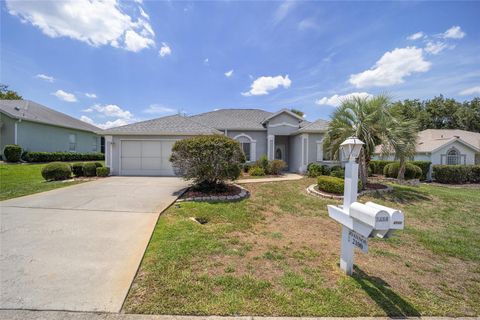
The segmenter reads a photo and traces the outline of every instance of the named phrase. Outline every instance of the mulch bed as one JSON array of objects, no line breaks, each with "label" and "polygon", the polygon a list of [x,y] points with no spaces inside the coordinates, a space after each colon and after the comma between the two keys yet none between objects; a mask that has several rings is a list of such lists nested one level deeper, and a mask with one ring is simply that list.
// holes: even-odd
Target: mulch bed
[{"label": "mulch bed", "polygon": [[183,194],[181,198],[205,197],[216,196],[234,196],[239,194],[243,190],[242,189],[235,185],[230,185],[230,184],[226,186],[226,190],[222,192],[203,192],[195,189],[191,187]]}]

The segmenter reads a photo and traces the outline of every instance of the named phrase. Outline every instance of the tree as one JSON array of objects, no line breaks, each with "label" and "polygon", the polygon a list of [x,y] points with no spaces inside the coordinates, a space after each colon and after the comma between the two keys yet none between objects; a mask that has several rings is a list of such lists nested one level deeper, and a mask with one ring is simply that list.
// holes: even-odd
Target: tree
[{"label": "tree", "polygon": [[0,84],[0,100],[21,100],[22,98],[22,96],[21,96],[16,92],[8,89],[8,85],[2,84]]},{"label": "tree", "polygon": [[304,117],[304,112],[294,108],[293,107],[290,111],[295,114],[301,117]]}]

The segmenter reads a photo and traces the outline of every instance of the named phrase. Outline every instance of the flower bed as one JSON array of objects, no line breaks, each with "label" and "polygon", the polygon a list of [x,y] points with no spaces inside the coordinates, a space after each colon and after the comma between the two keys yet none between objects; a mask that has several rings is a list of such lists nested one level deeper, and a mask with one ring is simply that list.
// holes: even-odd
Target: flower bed
[{"label": "flower bed", "polygon": [[[383,193],[392,191],[394,189],[390,186],[377,183],[367,183],[367,189],[362,191],[358,193],[358,196],[374,193]],[[318,196],[326,198],[335,199],[343,199],[343,195],[334,194],[319,190],[317,184],[313,184],[306,188],[307,193],[314,196]]]},{"label": "flower bed", "polygon": [[200,191],[191,189],[187,190],[176,202],[193,201],[197,201],[220,202],[225,202],[238,201],[247,198],[249,195],[249,191],[242,187],[238,185],[234,184],[230,184],[226,186],[226,190],[222,192],[211,193],[207,193]]}]

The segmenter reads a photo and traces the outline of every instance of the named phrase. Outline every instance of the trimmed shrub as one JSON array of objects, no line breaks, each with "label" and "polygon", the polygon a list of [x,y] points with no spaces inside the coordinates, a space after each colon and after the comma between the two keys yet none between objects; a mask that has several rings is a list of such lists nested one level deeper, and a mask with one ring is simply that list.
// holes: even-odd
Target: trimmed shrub
[{"label": "trimmed shrub", "polygon": [[5,145],[3,152],[4,157],[7,162],[19,162],[21,158],[22,153],[22,149],[20,146],[16,145]]},{"label": "trimmed shrub", "polygon": [[84,163],[83,168],[83,172],[86,177],[89,177],[96,176],[96,170],[97,168],[95,164],[96,163]]},{"label": "trimmed shrub", "polygon": [[336,177],[339,178],[344,179],[345,175],[345,170],[342,168],[336,167],[336,169],[331,171],[330,176]]},{"label": "trimmed shrub", "polygon": [[[405,172],[404,176],[406,180],[415,179],[419,179],[422,175],[422,171],[420,167],[412,164],[410,163],[406,163]],[[394,163],[387,164],[384,168],[384,174],[386,177],[393,178],[397,178],[398,176],[399,171],[400,167],[400,163],[396,162],[392,162]]]},{"label": "trimmed shrub", "polygon": [[472,165],[471,168],[469,178],[469,182],[474,183],[480,183],[480,165]]},{"label": "trimmed shrub", "polygon": [[87,161],[104,160],[104,154],[100,153],[88,153],[66,152],[27,152],[24,159],[28,162],[42,162],[65,161]]},{"label": "trimmed shrub", "polygon": [[449,183],[462,184],[468,182],[471,176],[472,166],[462,165],[433,165],[433,174],[434,178],[437,182],[444,183]]},{"label": "trimmed shrub", "polygon": [[96,170],[96,176],[101,177],[105,177],[109,176],[110,172],[110,168],[108,167],[97,167]]},{"label": "trimmed shrub", "polygon": [[65,180],[70,178],[72,173],[70,165],[60,162],[53,162],[44,166],[41,172],[43,178],[48,181],[52,180],[56,181],[61,180]]},{"label": "trimmed shrub", "polygon": [[331,171],[331,168],[330,167],[326,165],[323,165],[321,166],[322,170],[322,175],[330,175]]},{"label": "trimmed shrub", "polygon": [[410,161],[406,163],[409,163],[415,165],[421,168],[422,172],[422,174],[420,178],[422,180],[426,180],[430,169],[431,162],[429,161]]},{"label": "trimmed shrub", "polygon": [[396,161],[384,160],[372,160],[369,162],[369,166],[374,174],[380,174],[380,175],[384,174],[384,167],[389,164],[393,163]]},{"label": "trimmed shrub", "polygon": [[272,160],[269,164],[269,173],[273,175],[280,175],[285,168],[287,168],[287,164],[282,160]]},{"label": "trimmed shrub", "polygon": [[72,172],[75,177],[80,177],[84,175],[84,168],[83,170],[84,163],[73,163],[71,166]]},{"label": "trimmed shrub", "polygon": [[307,171],[306,173],[308,177],[316,177],[320,175],[322,175],[322,166],[316,163],[309,163],[307,167]]},{"label": "trimmed shrub", "polygon": [[[319,190],[324,191],[330,193],[339,194],[343,194],[344,192],[344,179],[339,178],[331,176],[319,176],[317,179],[317,185]],[[358,190],[361,190],[362,184],[360,180],[358,182]]]},{"label": "trimmed shrub", "polygon": [[103,167],[103,164],[99,162],[95,162],[94,165],[95,163],[96,168]]},{"label": "trimmed shrub", "polygon": [[248,172],[250,176],[264,176],[266,174],[265,171],[262,167],[256,166],[254,166],[250,168]]}]

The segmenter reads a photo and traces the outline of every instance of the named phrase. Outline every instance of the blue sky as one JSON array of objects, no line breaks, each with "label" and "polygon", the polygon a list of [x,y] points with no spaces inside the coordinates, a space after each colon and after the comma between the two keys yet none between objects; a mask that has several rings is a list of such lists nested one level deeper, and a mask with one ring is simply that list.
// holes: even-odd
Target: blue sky
[{"label": "blue sky", "polygon": [[396,99],[414,98],[427,99],[440,94],[462,100],[480,95],[480,2],[358,2],[224,1],[220,2],[128,1],[107,0],[99,2],[78,1],[1,1],[1,81],[27,98],[102,127],[124,124],[179,112],[194,114],[221,108],[259,108],[274,111],[284,108],[296,108],[305,112],[307,119],[328,118],[343,97],[353,94],[367,96],[386,92]]}]

